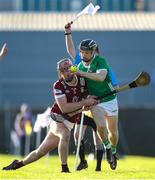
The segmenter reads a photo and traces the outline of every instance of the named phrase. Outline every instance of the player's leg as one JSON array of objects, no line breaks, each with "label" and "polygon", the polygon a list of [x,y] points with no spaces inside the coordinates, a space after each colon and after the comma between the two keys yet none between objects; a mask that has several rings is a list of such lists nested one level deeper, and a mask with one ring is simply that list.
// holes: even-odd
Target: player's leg
[{"label": "player's leg", "polygon": [[104,147],[102,141],[100,137],[97,133],[97,128],[95,123],[92,117],[92,116],[91,112],[88,112],[87,110],[85,117],[85,123],[92,128],[93,132],[93,136],[95,148],[96,158],[97,159],[96,164],[96,169],[94,170],[99,171],[101,171],[101,165],[104,149]]},{"label": "player's leg", "polygon": [[60,172],[70,172],[68,166],[67,162],[68,156],[68,149],[70,137],[70,131],[66,126],[64,123],[59,123],[55,122],[56,124],[56,125],[55,129],[53,125],[51,125],[51,127],[53,126],[53,129],[51,129],[54,134],[60,138],[58,146],[58,151],[61,163],[62,171]]},{"label": "player's leg", "polygon": [[108,125],[109,137],[112,147],[112,153],[114,157],[114,163],[113,163],[111,168],[114,169],[116,169],[117,165],[117,160],[118,158],[116,152],[117,154],[117,146],[119,137],[118,126],[118,116],[107,116],[107,120],[108,124],[107,122]]},{"label": "player's leg", "polygon": [[104,144],[106,151],[106,157],[109,164],[113,163],[114,159],[112,153],[111,146],[110,142],[108,138],[108,131],[106,125],[106,120],[104,114],[105,116],[104,107],[103,109],[102,105],[99,104],[99,105],[94,106],[91,111],[92,111],[93,118],[96,124],[98,133],[101,139],[102,139],[102,143]]},{"label": "player's leg", "polygon": [[118,128],[118,105],[116,97],[115,99],[108,102],[103,103],[103,105],[105,112],[105,117],[107,122],[107,126],[109,139],[111,143],[112,147],[112,152],[114,161],[113,162],[111,165],[111,169],[116,169],[117,163],[117,159],[118,159],[116,155],[116,149],[118,142],[119,137]]},{"label": "player's leg", "polygon": [[112,146],[112,150],[113,154],[116,153],[116,147],[118,143],[119,136],[118,129],[118,116],[107,116],[107,122],[109,123],[107,123],[109,134],[109,138],[111,142]]},{"label": "player's leg", "polygon": [[[82,131],[81,142],[79,151],[80,163],[77,168],[77,170],[79,170],[86,169],[88,166],[87,162],[85,158],[85,150],[84,137],[87,126],[88,125],[83,125]],[[75,125],[74,134],[74,141],[77,148],[78,142],[79,132],[80,126],[81,125],[77,124]]]},{"label": "player's leg", "polygon": [[23,159],[23,164],[26,165],[39,159],[45,155],[50,151],[54,150],[58,145],[59,141],[59,138],[53,134],[53,133],[49,131],[43,142],[41,144],[35,151],[33,151],[27,156]]},{"label": "player's leg", "polygon": [[52,150],[54,149],[58,146],[59,138],[54,135],[53,133],[49,132],[44,140],[40,146],[35,150],[30,153],[22,160],[15,160],[9,165],[3,168],[3,170],[15,170],[22,167],[35,161],[39,159],[43,156],[48,152],[50,151],[48,150]]},{"label": "player's leg", "polygon": [[93,136],[95,148],[96,156],[96,161],[97,161],[96,165],[96,169],[94,170],[98,171],[101,171],[101,165],[104,151],[104,147],[101,139],[97,133],[98,132],[93,131]]}]

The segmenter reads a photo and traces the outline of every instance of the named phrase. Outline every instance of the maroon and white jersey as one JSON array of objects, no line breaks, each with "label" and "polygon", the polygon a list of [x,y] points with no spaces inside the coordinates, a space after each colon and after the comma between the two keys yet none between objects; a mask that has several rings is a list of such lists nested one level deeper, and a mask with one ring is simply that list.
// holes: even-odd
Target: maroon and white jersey
[{"label": "maroon and white jersey", "polygon": [[[69,103],[78,102],[82,100],[82,99],[87,97],[88,93],[86,86],[86,83],[84,78],[80,76],[77,75],[77,84],[73,86],[68,85],[63,79],[61,79],[55,82],[53,86],[53,90],[54,96],[55,99],[66,96],[68,104]],[[63,114],[60,109],[56,101],[52,107],[51,111],[54,113],[60,114],[63,115]],[[68,119],[66,119],[72,122],[75,123],[80,121],[81,113],[79,113],[75,115]]]}]

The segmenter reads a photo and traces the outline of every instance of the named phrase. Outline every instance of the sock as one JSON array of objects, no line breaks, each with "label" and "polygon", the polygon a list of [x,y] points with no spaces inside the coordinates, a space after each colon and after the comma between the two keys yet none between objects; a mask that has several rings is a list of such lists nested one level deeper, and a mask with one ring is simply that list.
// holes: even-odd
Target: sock
[{"label": "sock", "polygon": [[84,140],[81,140],[80,150],[79,151],[80,160],[82,163],[85,159],[85,153]]},{"label": "sock", "polygon": [[102,150],[97,150],[96,153],[97,162],[96,166],[96,170],[99,169],[97,170],[101,169],[101,165],[103,154],[104,151]]},{"label": "sock", "polygon": [[111,146],[112,150],[112,154],[115,154],[116,152],[116,146],[113,145]]},{"label": "sock", "polygon": [[110,141],[107,139],[108,140],[104,140],[103,143],[105,145],[106,149],[110,149],[111,147]]},{"label": "sock", "polygon": [[24,166],[23,161],[18,161],[15,166],[16,166],[16,169],[20,168]]},{"label": "sock", "polygon": [[96,167],[96,171],[100,171],[101,169],[101,164],[103,156],[104,150],[104,145],[102,144],[98,144],[95,146],[96,152],[96,156],[97,162]]},{"label": "sock", "polygon": [[69,172],[69,169],[67,164],[63,164],[61,165],[62,167],[62,171],[60,172]]}]

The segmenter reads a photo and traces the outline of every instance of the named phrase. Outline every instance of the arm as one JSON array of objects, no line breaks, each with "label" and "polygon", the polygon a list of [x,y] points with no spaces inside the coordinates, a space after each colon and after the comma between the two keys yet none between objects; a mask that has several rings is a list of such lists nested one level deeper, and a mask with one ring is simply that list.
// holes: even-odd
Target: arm
[{"label": "arm", "polygon": [[67,51],[72,58],[74,59],[76,54],[74,44],[71,33],[71,23],[68,23],[65,27],[65,39],[66,47]]},{"label": "arm", "polygon": [[1,49],[0,54],[0,59],[1,59],[6,55],[8,51],[7,45],[8,44],[4,43]]},{"label": "arm", "polygon": [[119,88],[119,85],[115,75],[111,67],[109,69],[110,76],[112,83],[112,84],[116,90],[117,89]]},{"label": "arm", "polygon": [[77,51],[74,59],[74,64],[77,65],[81,62],[81,58],[78,52]]},{"label": "arm", "polygon": [[[54,83],[53,88],[54,97],[62,113],[67,113],[72,112],[78,110],[84,106],[91,106],[95,104],[97,104],[97,100],[93,97],[91,96],[86,99],[84,99],[78,102],[67,102],[66,92],[66,88],[65,90],[63,83],[59,82],[61,81],[56,81],[58,82]],[[83,98],[82,96],[81,98]]]},{"label": "arm", "polygon": [[66,96],[62,96],[64,97],[57,98],[56,101],[59,107],[63,113],[67,113],[72,112],[78,110],[84,106],[94,106],[92,105],[97,104],[97,100],[95,100],[95,99],[91,97],[78,102],[70,103],[67,102]]},{"label": "arm", "polygon": [[77,73],[78,73],[82,76],[86,78],[92,79],[92,80],[96,81],[100,81],[100,82],[105,80],[107,74],[107,70],[105,69],[101,69],[103,70],[99,70],[95,73],[91,73],[80,71],[78,69]]}]

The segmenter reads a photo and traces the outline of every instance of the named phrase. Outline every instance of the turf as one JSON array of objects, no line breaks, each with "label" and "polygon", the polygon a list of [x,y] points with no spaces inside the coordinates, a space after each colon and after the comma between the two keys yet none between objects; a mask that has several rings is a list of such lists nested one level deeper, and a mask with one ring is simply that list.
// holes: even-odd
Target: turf
[{"label": "turf", "polygon": [[[103,160],[102,165],[102,171],[100,172],[96,172],[94,171],[95,167],[95,160],[93,161],[88,161],[89,165],[88,169],[78,172],[74,172],[73,168],[74,166],[75,160],[75,156],[69,156],[69,166],[72,173],[60,173],[60,162],[58,156],[50,156],[49,158],[45,157],[36,162],[15,171],[4,171],[0,170],[0,179],[54,179],[82,179],[80,180],[87,179],[140,179],[155,179],[155,158],[142,157],[134,156],[128,156],[123,158],[119,160],[117,169],[115,170],[111,170],[108,164],[105,160]],[[0,169],[2,169],[2,167],[7,165],[13,160],[20,157],[18,157],[6,155],[0,155]]]}]

